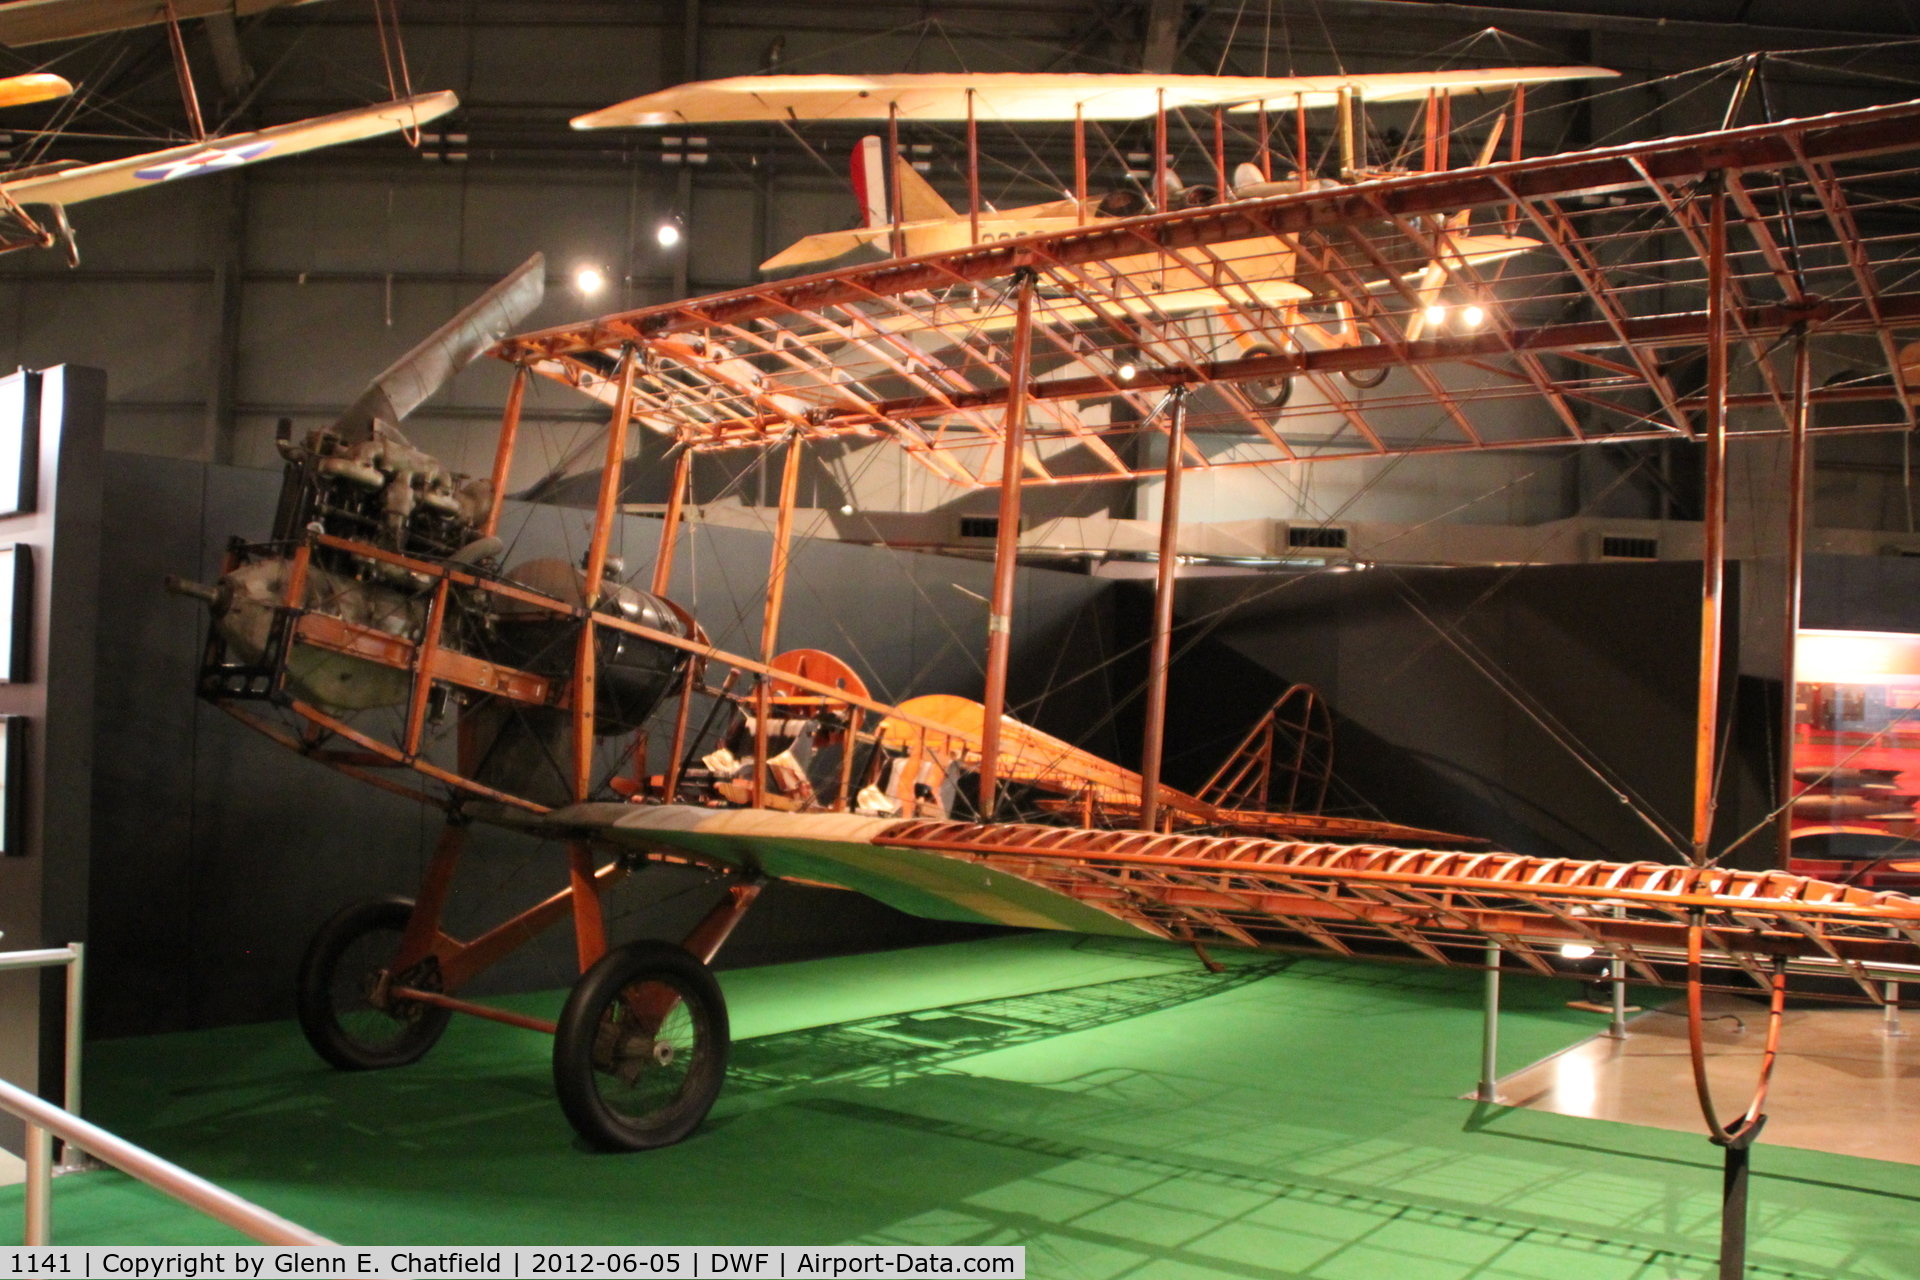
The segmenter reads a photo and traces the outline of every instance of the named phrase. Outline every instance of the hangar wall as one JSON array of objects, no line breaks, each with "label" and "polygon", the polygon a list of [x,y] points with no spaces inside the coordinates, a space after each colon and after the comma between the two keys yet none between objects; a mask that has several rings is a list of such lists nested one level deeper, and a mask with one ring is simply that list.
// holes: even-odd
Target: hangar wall
[{"label": "hangar wall", "polygon": [[[1175,764],[1192,784],[1251,726],[1250,707],[1298,681],[1312,684],[1330,700],[1336,716],[1337,803],[1371,802],[1394,820],[1487,838],[1502,848],[1534,855],[1622,861],[1680,861],[1683,856],[1655,830],[1685,831],[1691,815],[1700,579],[1697,562],[1450,569],[1395,568],[1262,579],[1202,578],[1181,584],[1182,644],[1192,649],[1174,670],[1168,731],[1189,745]],[[1729,841],[1764,811],[1761,760],[1741,741],[1726,770],[1716,838]],[[1738,628],[1730,627],[1723,700],[1740,692]],[[1151,591],[1130,582],[1123,618],[1150,608]],[[1729,565],[1729,618],[1737,618],[1742,565]],[[1770,844],[1748,849],[1753,865],[1773,865]]]}]

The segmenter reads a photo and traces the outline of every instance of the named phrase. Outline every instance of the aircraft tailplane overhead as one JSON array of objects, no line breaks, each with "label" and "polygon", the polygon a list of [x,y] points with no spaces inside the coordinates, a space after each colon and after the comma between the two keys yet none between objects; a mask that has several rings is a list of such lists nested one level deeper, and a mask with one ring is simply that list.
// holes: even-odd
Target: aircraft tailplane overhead
[{"label": "aircraft tailplane overhead", "polygon": [[901,197],[902,220],[906,222],[957,219],[963,216],[944,200],[905,157],[895,157],[895,174]]},{"label": "aircraft tailplane overhead", "polygon": [[[852,186],[861,211],[862,227],[871,229],[891,226],[893,219],[890,192],[885,179],[886,144],[879,136],[868,135],[852,151],[850,167]],[[956,219],[961,217],[903,157],[895,157],[893,179],[898,191],[901,221],[914,222]]]}]

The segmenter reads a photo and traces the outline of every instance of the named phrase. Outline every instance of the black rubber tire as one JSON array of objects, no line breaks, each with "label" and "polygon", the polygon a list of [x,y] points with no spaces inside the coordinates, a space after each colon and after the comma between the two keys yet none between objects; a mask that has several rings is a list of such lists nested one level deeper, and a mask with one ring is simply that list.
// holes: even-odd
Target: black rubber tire
[{"label": "black rubber tire", "polygon": [[[585,1141],[604,1151],[638,1151],[666,1146],[683,1140],[700,1125],[715,1101],[724,1080],[730,1044],[727,1012],[720,988],[709,968],[677,945],[656,941],[637,941],[611,950],[584,974],[573,989],[558,1022],[553,1060],[555,1086],[562,1112]],[[638,989],[658,1000],[670,993],[675,999],[662,1025],[651,1033],[635,1030],[627,997]]]},{"label": "black rubber tire", "polygon": [[1342,375],[1350,384],[1363,389],[1371,389],[1380,386],[1386,379],[1392,370],[1383,366],[1370,370],[1345,370]]},{"label": "black rubber tire", "polygon": [[[414,903],[399,896],[352,903],[332,917],[315,935],[302,958],[297,985],[297,1013],[302,1030],[318,1056],[340,1070],[373,1070],[402,1066],[418,1060],[437,1042],[450,1020],[451,1011],[417,1003],[400,1003],[381,1010],[368,1001],[373,985],[395,956]],[[430,965],[402,977],[402,984],[424,989],[438,988],[437,972]]]},{"label": "black rubber tire", "polygon": [[[1286,406],[1290,400],[1294,389],[1294,379],[1290,376],[1284,378],[1250,379],[1241,384],[1244,392],[1256,409],[1276,411]],[[1275,348],[1264,343],[1245,348],[1241,353],[1241,358],[1253,358],[1270,356],[1278,354]]]}]

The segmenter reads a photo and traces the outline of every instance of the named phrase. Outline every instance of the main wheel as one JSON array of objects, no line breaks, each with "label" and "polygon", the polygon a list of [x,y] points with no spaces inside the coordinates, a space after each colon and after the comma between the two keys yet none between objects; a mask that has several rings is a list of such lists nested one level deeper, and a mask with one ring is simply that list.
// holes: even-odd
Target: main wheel
[{"label": "main wheel", "polygon": [[[1257,379],[1249,379],[1241,384],[1244,392],[1255,407],[1264,410],[1277,410],[1283,408],[1289,401],[1293,392],[1293,377],[1286,376]],[[1246,348],[1241,354],[1242,359],[1265,357],[1280,354],[1271,345],[1257,344]]]},{"label": "main wheel", "polygon": [[1344,370],[1341,375],[1354,386],[1365,389],[1376,388],[1384,382],[1391,371],[1388,367],[1379,367],[1369,370]]},{"label": "main wheel", "polygon": [[389,972],[414,905],[409,899],[389,897],[355,903],[338,912],[315,934],[300,964],[297,991],[298,1020],[307,1039],[321,1058],[341,1070],[369,1070],[400,1066],[416,1061],[434,1045],[450,1020],[451,1011],[415,1002],[390,1000],[384,993],[391,985],[435,989],[440,981],[431,961],[399,975]]},{"label": "main wheel", "polygon": [[605,1151],[634,1151],[666,1146],[684,1139],[702,1122],[722,1087],[729,1048],[729,1025],[723,996],[710,970],[682,948],[658,941],[638,941],[612,950],[586,972],[572,990],[557,1026],[553,1062],[556,1089],[563,1112],[584,1140]]}]

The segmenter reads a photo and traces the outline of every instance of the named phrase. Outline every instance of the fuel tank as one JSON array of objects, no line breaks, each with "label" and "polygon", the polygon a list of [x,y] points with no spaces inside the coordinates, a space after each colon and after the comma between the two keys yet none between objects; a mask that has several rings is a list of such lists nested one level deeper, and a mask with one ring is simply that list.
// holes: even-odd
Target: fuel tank
[{"label": "fuel tank", "polygon": [[[605,735],[637,728],[676,686],[689,654],[609,627],[596,628],[596,733]],[[544,675],[564,677],[572,673],[577,653],[577,630],[572,620],[509,597],[497,597],[493,627],[495,655],[499,661]],[[693,634],[691,619],[665,599],[610,580],[603,582],[596,612],[685,639]],[[586,600],[584,570],[555,558],[530,560],[512,568],[504,576],[509,581],[577,608]]]}]

